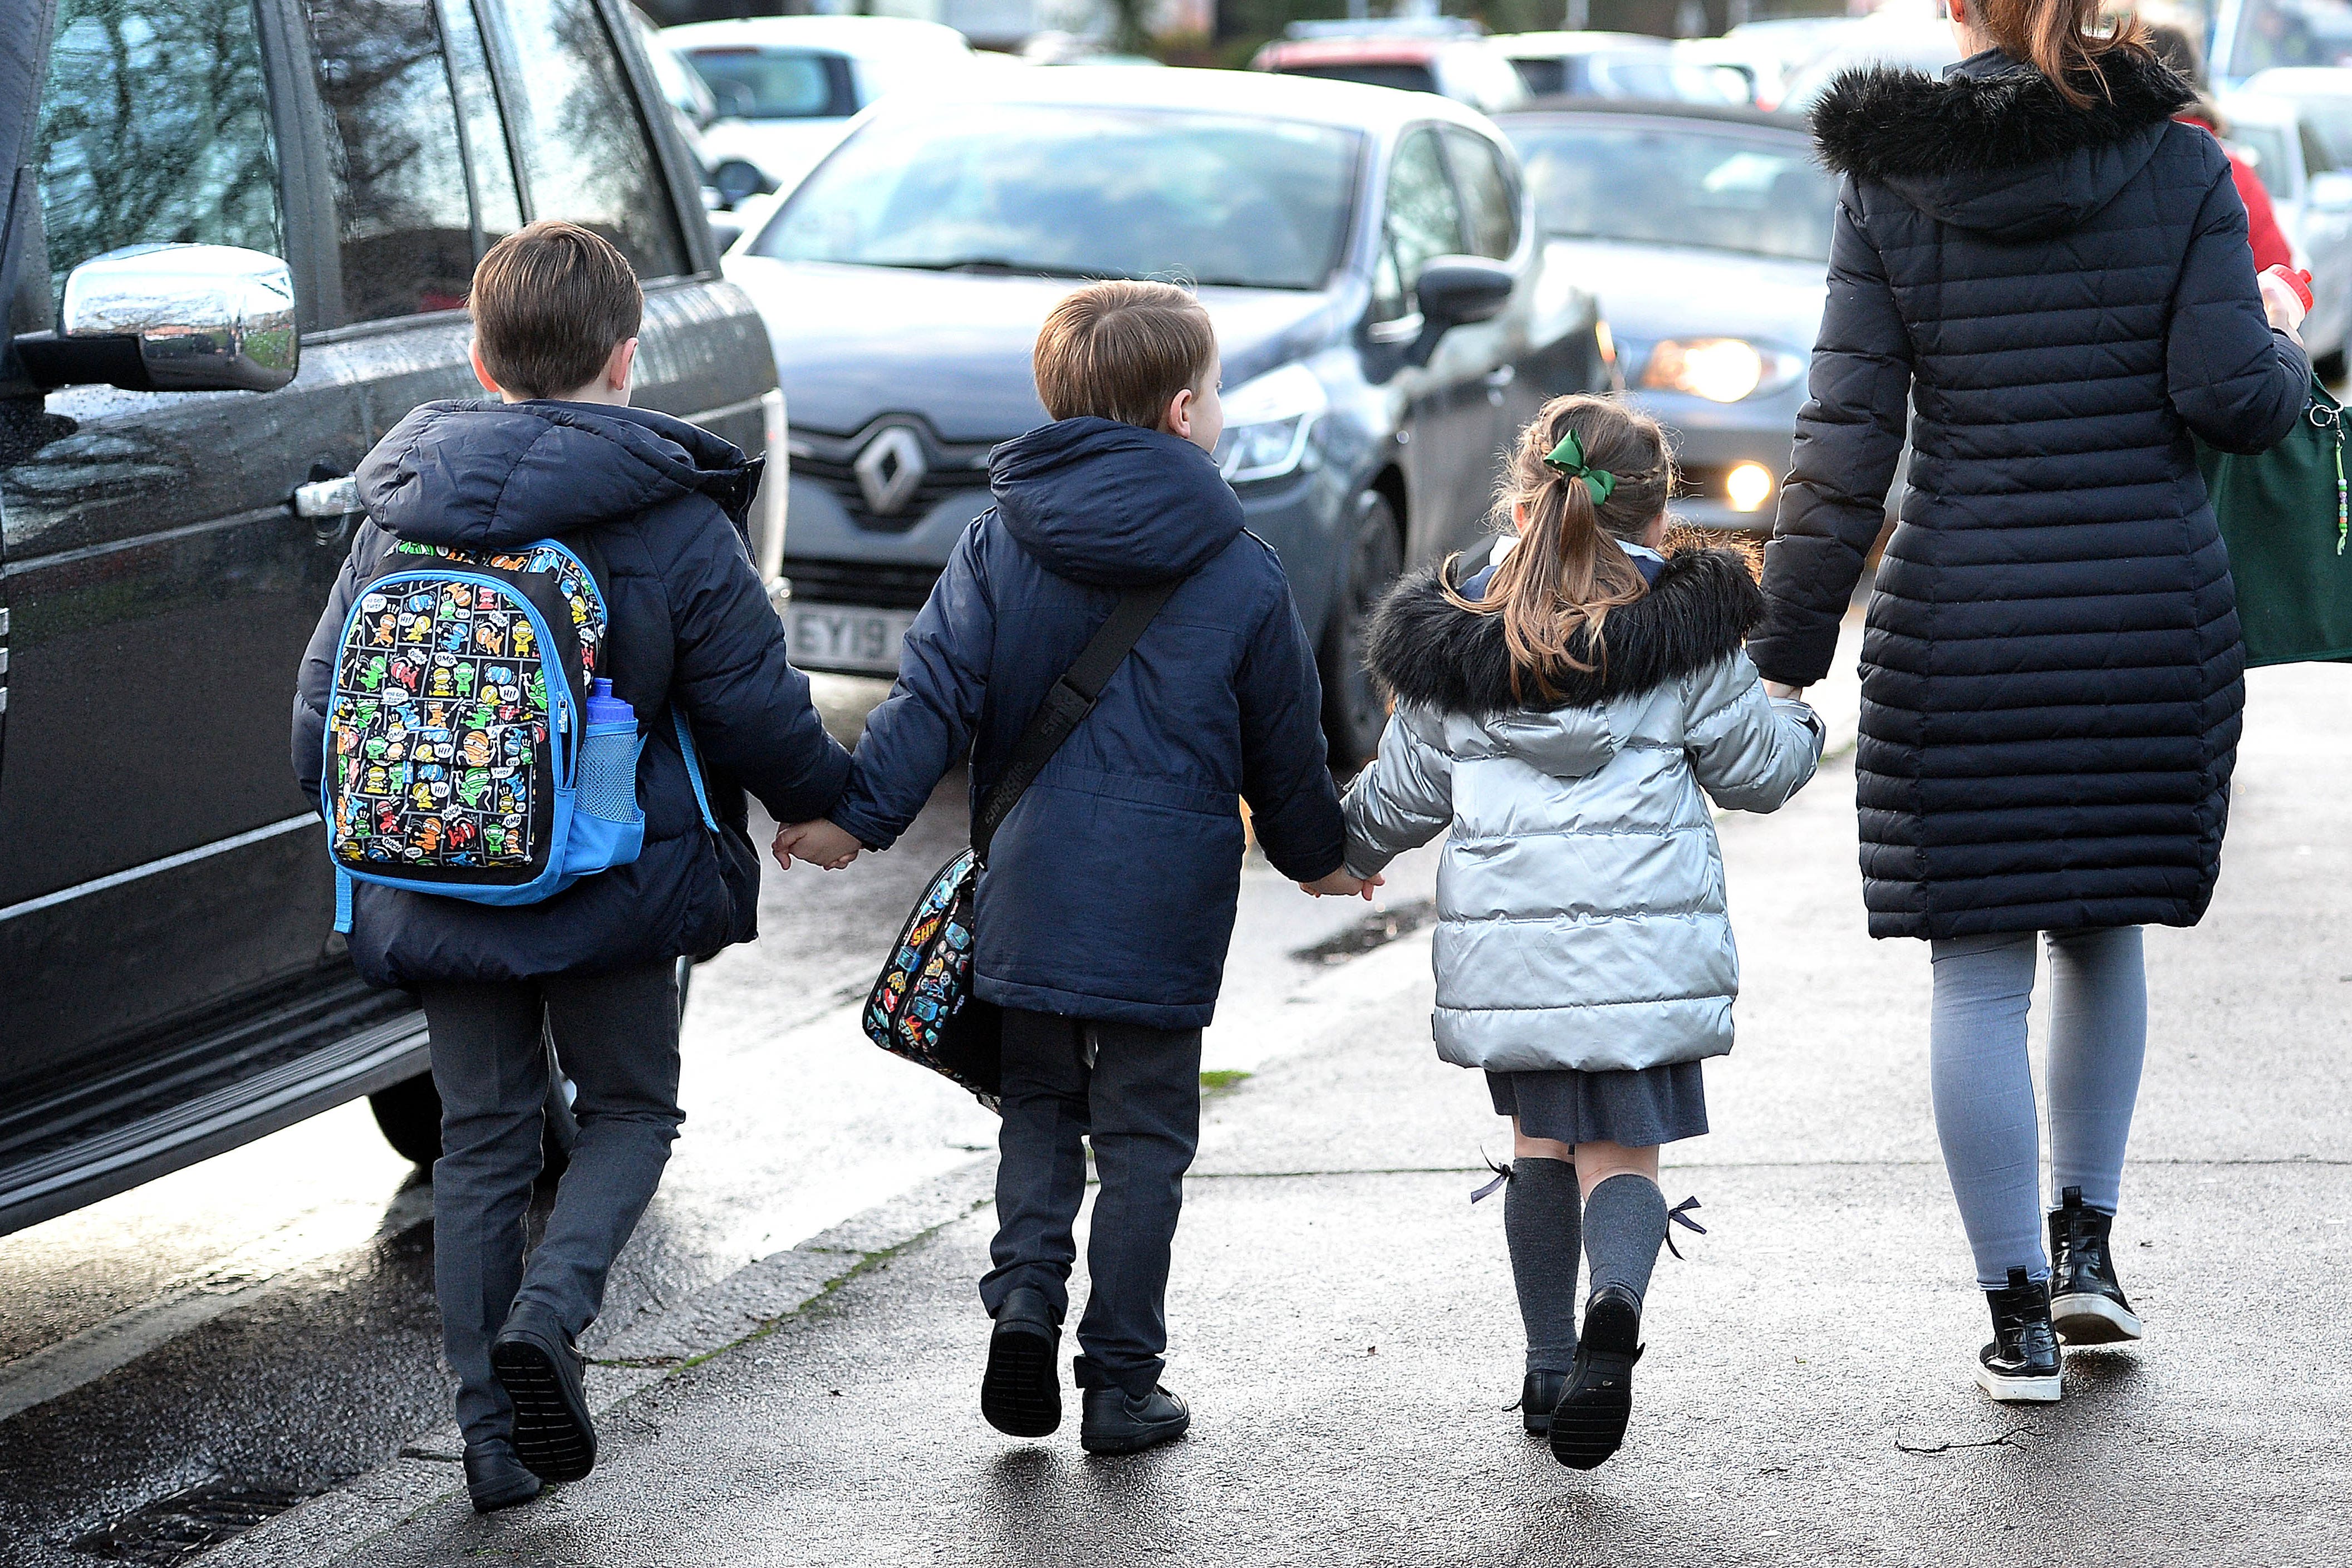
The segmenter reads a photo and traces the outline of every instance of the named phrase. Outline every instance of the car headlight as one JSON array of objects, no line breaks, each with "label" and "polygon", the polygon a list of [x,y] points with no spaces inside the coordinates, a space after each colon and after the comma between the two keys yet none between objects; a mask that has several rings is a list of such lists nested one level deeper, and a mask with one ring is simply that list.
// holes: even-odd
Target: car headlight
[{"label": "car headlight", "polygon": [[1639,383],[1644,388],[1678,392],[1725,403],[1736,402],[1761,392],[1779,391],[1803,370],[1803,358],[1735,337],[1666,339],[1653,349]]},{"label": "car headlight", "polygon": [[1223,398],[1225,426],[1213,455],[1229,483],[1237,484],[1280,477],[1297,470],[1304,461],[1313,423],[1328,408],[1328,397],[1318,377],[1304,364],[1294,362],[1253,379]]}]

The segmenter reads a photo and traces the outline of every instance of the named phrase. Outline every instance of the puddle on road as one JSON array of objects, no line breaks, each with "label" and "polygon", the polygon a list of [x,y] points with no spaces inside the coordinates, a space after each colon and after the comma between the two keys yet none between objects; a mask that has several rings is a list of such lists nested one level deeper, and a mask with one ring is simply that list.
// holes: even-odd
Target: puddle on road
[{"label": "puddle on road", "polygon": [[1373,912],[1341,932],[1316,945],[1295,951],[1290,956],[1303,963],[1322,966],[1340,965],[1433,924],[1437,916],[1433,899],[1420,899]]},{"label": "puddle on road", "polygon": [[163,1498],[71,1542],[72,1551],[104,1561],[152,1565],[179,1565],[327,1490],[345,1477],[312,1485],[267,1486],[229,1479],[212,1480]]}]

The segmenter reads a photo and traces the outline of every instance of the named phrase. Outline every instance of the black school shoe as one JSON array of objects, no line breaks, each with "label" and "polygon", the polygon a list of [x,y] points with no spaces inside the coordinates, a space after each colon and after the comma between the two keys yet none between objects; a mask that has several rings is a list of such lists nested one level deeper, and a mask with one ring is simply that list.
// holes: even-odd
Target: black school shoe
[{"label": "black school shoe", "polygon": [[1010,1291],[996,1314],[981,1394],[981,1406],[984,1418],[997,1430],[1018,1437],[1040,1437],[1056,1431],[1062,1414],[1057,1363],[1059,1331],[1045,1294],[1033,1287],[1020,1287]]},{"label": "black school shoe", "polygon": [[492,1371],[515,1407],[514,1448],[522,1464],[543,1481],[561,1484],[583,1479],[593,1469],[597,1455],[597,1437],[583,1394],[584,1359],[561,1330],[537,1315],[522,1320],[510,1319],[491,1346]]},{"label": "black school shoe", "polygon": [[468,1493],[475,1512],[486,1514],[535,1500],[543,1489],[541,1479],[521,1463],[509,1441],[494,1438],[465,1446],[463,1461]]},{"label": "black school shoe", "polygon": [[1643,1353],[1639,1341],[1641,1302],[1625,1286],[1612,1284],[1596,1289],[1588,1300],[1573,1370],[1549,1421],[1549,1437],[1552,1454],[1561,1464],[1579,1469],[1594,1469],[1619,1450],[1630,1415],[1633,1367]]},{"label": "black school shoe", "polygon": [[1549,1432],[1553,1412],[1570,1381],[1570,1374],[1549,1371],[1532,1371],[1526,1374],[1519,1405],[1524,1430],[1531,1436],[1544,1436]]},{"label": "black school shoe", "polygon": [[2007,1286],[1986,1292],[1994,1327],[1995,1340],[1981,1349],[1975,1380],[1994,1400],[2006,1403],[2037,1403],[2059,1401],[2063,1393],[2060,1353],[2052,1321],[2048,1284],[2030,1281],[2022,1266],[2010,1269]]},{"label": "black school shoe", "polygon": [[1147,1396],[1130,1396],[1116,1386],[1086,1389],[1083,1397],[1080,1444],[1087,1452],[1105,1456],[1133,1453],[1182,1437],[1190,1427],[1190,1411],[1182,1398],[1160,1386]]},{"label": "black school shoe", "polygon": [[2143,1322],[2131,1309],[2117,1279],[2111,1250],[2112,1215],[2084,1206],[2080,1186],[2068,1186],[2062,1195],[2062,1207],[2048,1216],[2053,1268],[2050,1284],[2052,1322],[2055,1333],[2067,1345],[2101,1345],[2141,1339]]}]

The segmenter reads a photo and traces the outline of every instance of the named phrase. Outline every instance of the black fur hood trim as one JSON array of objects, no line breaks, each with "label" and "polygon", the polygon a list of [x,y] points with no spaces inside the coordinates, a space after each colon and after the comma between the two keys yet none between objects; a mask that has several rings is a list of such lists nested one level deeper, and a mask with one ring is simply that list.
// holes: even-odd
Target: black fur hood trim
[{"label": "black fur hood trim", "polygon": [[1812,111],[1821,160],[1833,172],[1885,181],[2014,170],[2127,141],[2194,103],[2194,89],[2149,54],[2121,47],[2105,56],[2098,65],[2108,91],[2084,109],[2069,104],[2039,72],[1996,54],[1979,57],[1941,80],[1919,72],[1882,67],[1851,71],[1837,78]]},{"label": "black fur hood trim", "polygon": [[1440,576],[1452,563],[1409,573],[1383,600],[1370,628],[1369,664],[1402,702],[1483,718],[1508,711],[1586,706],[1664,685],[1736,652],[1765,612],[1749,557],[1727,548],[1672,547],[1666,564],[1643,597],[1608,614],[1604,628],[1605,661],[1591,674],[1569,673],[1559,699],[1541,705],[1513,695],[1510,661],[1500,616],[1461,610],[1444,597]]}]

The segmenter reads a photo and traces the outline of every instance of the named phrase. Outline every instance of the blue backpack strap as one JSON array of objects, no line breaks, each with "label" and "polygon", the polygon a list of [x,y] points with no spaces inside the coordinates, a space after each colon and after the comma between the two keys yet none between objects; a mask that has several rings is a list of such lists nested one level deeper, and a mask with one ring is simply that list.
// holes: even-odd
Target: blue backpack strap
[{"label": "blue backpack strap", "polygon": [[336,915],[333,928],[335,932],[347,936],[351,933],[353,915],[353,880],[348,873],[338,867],[336,871]]},{"label": "blue backpack strap", "polygon": [[692,789],[706,828],[714,834],[719,830],[707,797],[701,768],[687,718],[681,708],[673,702],[672,710],[675,728]]}]

